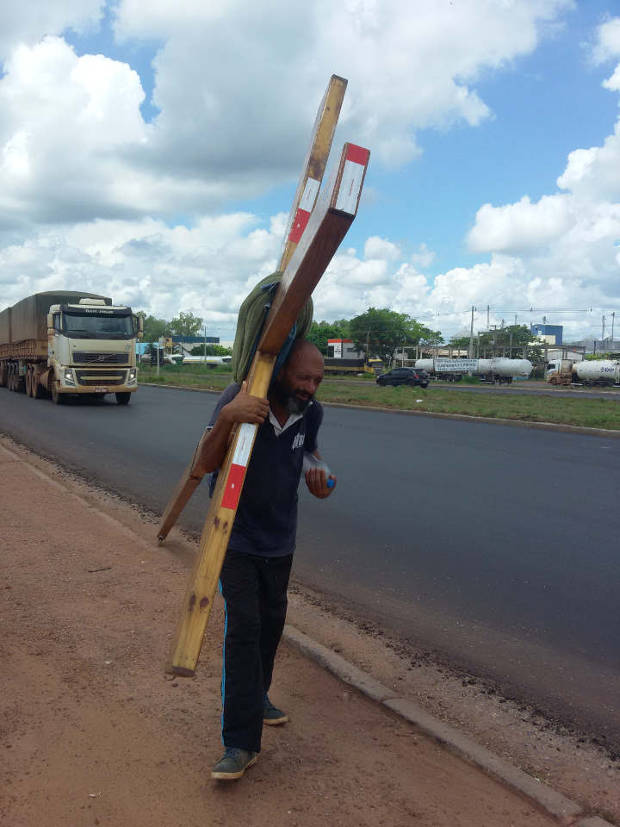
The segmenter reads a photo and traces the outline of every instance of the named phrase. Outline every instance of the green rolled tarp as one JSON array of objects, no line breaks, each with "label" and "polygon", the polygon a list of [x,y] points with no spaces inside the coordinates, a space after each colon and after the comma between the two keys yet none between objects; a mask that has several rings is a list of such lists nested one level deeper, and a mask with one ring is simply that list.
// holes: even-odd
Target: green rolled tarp
[{"label": "green rolled tarp", "polygon": [[[261,280],[244,300],[240,308],[232,356],[233,381],[240,384],[247,377],[266,317],[283,274],[277,271]],[[303,307],[276,362],[275,376],[295,339],[305,337],[310,330],[313,314],[313,305],[311,297]]]}]

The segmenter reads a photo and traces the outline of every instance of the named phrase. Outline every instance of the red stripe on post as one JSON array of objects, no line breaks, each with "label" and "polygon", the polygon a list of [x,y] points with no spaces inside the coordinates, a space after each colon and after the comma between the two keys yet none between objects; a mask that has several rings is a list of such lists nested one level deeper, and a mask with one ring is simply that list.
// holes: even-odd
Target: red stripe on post
[{"label": "red stripe on post", "polygon": [[289,241],[296,243],[299,242],[308,223],[310,216],[310,212],[299,208],[296,213],[289,235]]},{"label": "red stripe on post", "polygon": [[231,464],[224,492],[221,503],[222,507],[234,510],[237,508],[244,479],[246,469],[243,465]]},{"label": "red stripe on post", "polygon": [[349,143],[346,158],[347,160],[366,166],[368,162],[370,153],[367,149]]}]

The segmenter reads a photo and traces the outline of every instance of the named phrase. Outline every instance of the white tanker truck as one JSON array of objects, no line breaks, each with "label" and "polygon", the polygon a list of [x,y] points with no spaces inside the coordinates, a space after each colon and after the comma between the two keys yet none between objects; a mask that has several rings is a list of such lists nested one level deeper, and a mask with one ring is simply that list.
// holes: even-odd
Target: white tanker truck
[{"label": "white tanker truck", "polygon": [[591,385],[620,385],[620,360],[589,360],[575,361],[557,359],[549,362],[545,372],[545,380],[551,384],[564,385],[576,384]]},{"label": "white tanker truck", "polygon": [[464,374],[471,373],[478,376],[484,381],[510,384],[515,377],[527,378],[533,369],[530,361],[526,359],[513,359],[496,357],[491,359],[452,359],[444,358],[416,360],[415,367],[426,370],[432,377],[449,381],[459,381]]}]

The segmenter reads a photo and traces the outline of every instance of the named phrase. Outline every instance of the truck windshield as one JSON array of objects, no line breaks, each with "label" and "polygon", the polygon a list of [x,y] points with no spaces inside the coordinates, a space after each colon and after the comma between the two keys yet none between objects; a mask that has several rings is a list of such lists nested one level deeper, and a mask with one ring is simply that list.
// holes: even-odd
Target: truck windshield
[{"label": "truck windshield", "polygon": [[135,337],[133,317],[128,314],[121,315],[88,313],[84,314],[64,312],[63,317],[62,331],[67,337],[74,338],[119,339],[126,339]]}]

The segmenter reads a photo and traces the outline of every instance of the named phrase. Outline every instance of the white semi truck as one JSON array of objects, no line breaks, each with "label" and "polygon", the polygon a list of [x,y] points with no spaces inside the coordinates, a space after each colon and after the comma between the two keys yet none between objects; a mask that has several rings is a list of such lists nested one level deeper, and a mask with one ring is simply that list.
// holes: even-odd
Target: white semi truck
[{"label": "white semi truck", "polygon": [[510,384],[515,377],[527,378],[531,374],[532,368],[531,362],[526,359],[498,358],[488,359],[451,359],[447,358],[425,359],[416,360],[415,367],[426,371],[435,378],[451,381],[459,381],[467,372],[479,376],[485,381]]},{"label": "white semi truck", "polygon": [[564,385],[576,384],[591,385],[604,385],[608,386],[620,384],[620,360],[587,360],[575,361],[563,359],[549,361],[545,373],[545,380],[551,384]]},{"label": "white semi truck", "polygon": [[69,396],[86,395],[100,397],[113,392],[119,405],[126,405],[137,388],[136,341],[141,335],[142,320],[134,315],[130,307],[113,305],[111,298],[79,291],[51,291],[35,294],[0,312],[0,387],[7,386],[11,391],[24,392],[34,399],[49,395],[57,405]]}]

